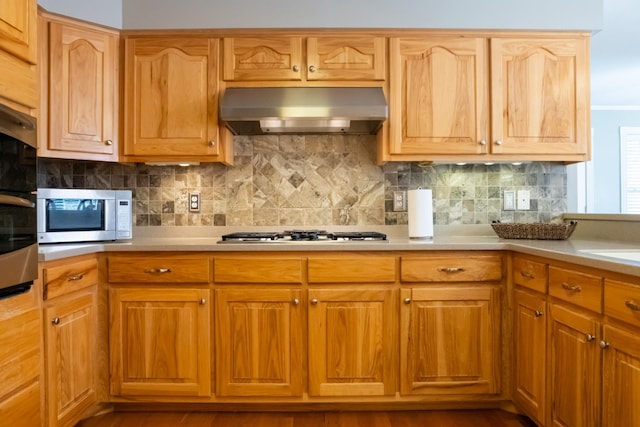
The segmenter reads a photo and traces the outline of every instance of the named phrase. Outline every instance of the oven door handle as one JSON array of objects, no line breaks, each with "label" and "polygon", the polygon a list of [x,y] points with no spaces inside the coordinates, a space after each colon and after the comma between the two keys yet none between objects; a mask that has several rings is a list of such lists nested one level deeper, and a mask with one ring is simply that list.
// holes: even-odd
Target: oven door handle
[{"label": "oven door handle", "polygon": [[5,195],[0,194],[0,205],[4,204],[5,205],[10,205],[29,208],[34,208],[36,204],[29,200],[15,196]]}]

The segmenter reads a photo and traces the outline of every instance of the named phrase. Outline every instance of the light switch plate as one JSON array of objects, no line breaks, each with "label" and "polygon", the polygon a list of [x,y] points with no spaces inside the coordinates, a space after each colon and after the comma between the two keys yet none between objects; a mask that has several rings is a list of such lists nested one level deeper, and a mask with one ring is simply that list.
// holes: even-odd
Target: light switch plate
[{"label": "light switch plate", "polygon": [[518,210],[530,210],[530,191],[528,190],[518,190],[517,193],[517,201],[516,205]]},{"label": "light switch plate", "polygon": [[511,190],[505,190],[503,193],[503,210],[508,211],[515,210],[515,191]]}]

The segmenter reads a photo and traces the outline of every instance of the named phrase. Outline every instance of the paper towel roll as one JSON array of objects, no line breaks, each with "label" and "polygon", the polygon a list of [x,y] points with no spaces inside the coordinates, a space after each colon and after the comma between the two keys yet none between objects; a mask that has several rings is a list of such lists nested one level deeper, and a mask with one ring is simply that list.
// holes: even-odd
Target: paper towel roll
[{"label": "paper towel roll", "polygon": [[432,194],[432,189],[417,189],[408,191],[408,234],[410,239],[429,239],[433,238],[433,217]]}]

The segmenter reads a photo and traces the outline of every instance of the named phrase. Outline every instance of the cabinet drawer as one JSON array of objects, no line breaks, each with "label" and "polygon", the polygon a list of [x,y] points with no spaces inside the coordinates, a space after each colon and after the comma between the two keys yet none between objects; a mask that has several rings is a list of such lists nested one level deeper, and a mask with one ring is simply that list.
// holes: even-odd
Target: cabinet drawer
[{"label": "cabinet drawer", "polygon": [[460,256],[426,257],[402,257],[401,262],[401,280],[404,282],[429,282],[500,281],[502,278],[502,257],[497,255],[475,256],[470,256],[461,254]]},{"label": "cabinet drawer", "polygon": [[513,278],[514,284],[534,290],[543,293],[547,293],[547,265],[543,263],[537,262],[521,257],[514,257],[513,262]]},{"label": "cabinet drawer", "polygon": [[210,276],[210,261],[208,257],[186,256],[120,256],[108,258],[108,280],[112,283],[208,283]]},{"label": "cabinet drawer", "polygon": [[604,288],[604,312],[607,315],[626,322],[638,327],[640,327],[640,285],[624,282],[605,279]]},{"label": "cabinet drawer", "polygon": [[40,310],[36,308],[9,319],[0,321],[0,340],[3,344],[0,348],[0,397],[5,395],[35,379],[40,375],[40,356],[41,322]]},{"label": "cabinet drawer", "polygon": [[279,283],[302,284],[302,278],[303,264],[301,258],[214,258],[214,282],[219,283],[243,283],[247,284],[264,283]]},{"label": "cabinet drawer", "polygon": [[561,268],[549,266],[549,294],[555,297],[593,311],[597,312],[601,312],[602,308],[602,278],[600,277]]},{"label": "cabinet drawer", "polygon": [[50,299],[81,289],[91,286],[96,285],[98,281],[98,274],[97,259],[93,258],[67,262],[58,266],[45,267],[43,271],[44,289],[44,299]]},{"label": "cabinet drawer", "polygon": [[396,258],[392,256],[384,257],[377,256],[375,257],[352,257],[330,258],[310,258],[308,261],[308,277],[309,283],[382,283],[395,282]]}]

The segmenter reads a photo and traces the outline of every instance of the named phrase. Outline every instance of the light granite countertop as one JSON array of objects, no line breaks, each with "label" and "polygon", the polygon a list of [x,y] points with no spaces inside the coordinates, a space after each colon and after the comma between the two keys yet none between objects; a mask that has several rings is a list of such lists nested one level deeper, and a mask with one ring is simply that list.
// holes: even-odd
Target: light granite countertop
[{"label": "light granite countertop", "polygon": [[[218,235],[207,235],[194,230],[190,233],[186,233],[182,230],[142,230],[134,231],[135,238],[130,241],[68,244],[41,245],[39,251],[40,261],[47,261],[96,252],[172,251],[227,252],[258,251],[267,252],[304,251],[315,252],[338,251],[430,251],[453,250],[505,250],[540,256],[587,266],[610,270],[640,277],[640,260],[615,258],[615,252],[640,252],[640,244],[623,238],[615,239],[610,238],[604,239],[590,236],[588,232],[565,240],[511,240],[498,238],[489,226],[464,226],[455,228],[448,227],[435,230],[434,239],[422,240],[409,239],[406,235],[406,227],[383,227],[382,231],[387,233],[388,241],[340,242],[299,242],[233,243],[219,244],[222,234],[235,231],[226,229]],[[591,253],[591,251],[612,251],[612,256]]]}]

